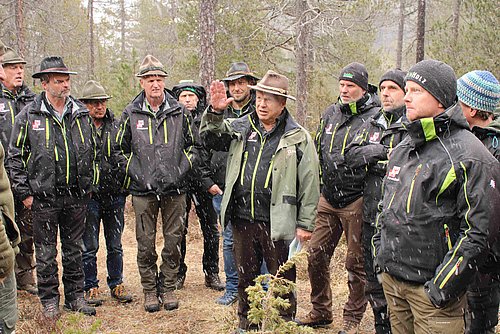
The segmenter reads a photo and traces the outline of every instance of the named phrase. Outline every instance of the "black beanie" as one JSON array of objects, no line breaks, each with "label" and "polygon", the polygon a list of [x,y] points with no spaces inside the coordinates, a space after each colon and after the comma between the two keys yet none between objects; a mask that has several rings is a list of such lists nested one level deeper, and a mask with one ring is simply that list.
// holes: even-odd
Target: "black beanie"
[{"label": "black beanie", "polygon": [[436,98],[443,106],[446,109],[455,103],[457,96],[457,80],[454,70],[450,66],[443,62],[431,59],[421,61],[410,68],[406,77],[406,81],[412,81],[418,84]]},{"label": "black beanie", "polygon": [[388,71],[384,74],[382,76],[379,83],[379,88],[383,81],[391,81],[395,83],[404,91],[405,91],[405,78],[406,74],[408,73],[399,69],[393,69]]},{"label": "black beanie", "polygon": [[352,82],[356,84],[366,91],[368,91],[368,73],[366,68],[362,63],[353,62],[343,68],[340,75],[339,80],[344,80]]}]

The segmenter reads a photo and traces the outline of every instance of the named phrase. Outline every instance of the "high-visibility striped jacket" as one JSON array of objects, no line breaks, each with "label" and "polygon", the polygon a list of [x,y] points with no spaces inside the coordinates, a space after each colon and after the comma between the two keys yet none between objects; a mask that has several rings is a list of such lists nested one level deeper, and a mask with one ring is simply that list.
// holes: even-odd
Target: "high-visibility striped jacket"
[{"label": "high-visibility striped jacket", "polygon": [[9,147],[9,153],[6,164],[10,176],[13,192],[17,199],[23,200],[29,196],[55,196],[57,187],[70,188],[77,188],[81,195],[93,192],[98,181],[98,175],[95,162],[98,154],[95,139],[95,128],[92,122],[87,109],[82,103],[69,96],[68,108],[72,111],[61,120],[53,113],[42,106],[45,93],[41,92],[31,104],[27,105],[15,119]]},{"label": "high-visibility striped jacket", "polygon": [[165,89],[165,102],[157,113],[151,111],[145,97],[144,91],[139,94],[125,109],[121,117],[120,126],[116,139],[121,154],[117,158],[121,171],[124,175],[124,188],[134,195],[171,195],[185,192],[188,172],[199,164],[199,135],[192,126],[193,121],[189,112],[177,102],[172,93]]},{"label": "high-visibility striped jacket", "polygon": [[0,84],[1,91],[0,94],[0,141],[4,148],[6,157],[7,153],[15,117],[25,106],[33,101],[36,95],[24,84],[20,89],[17,95],[14,94]]},{"label": "high-visibility striped jacket", "polygon": [[378,233],[373,237],[375,261],[383,271],[401,280],[425,285],[427,293],[434,305],[441,307],[451,300],[462,295],[481,262],[485,260],[488,249],[488,238],[493,238],[498,232],[500,220],[498,209],[500,202],[499,184],[500,180],[500,164],[470,131],[459,105],[455,104],[436,117],[419,119],[407,124],[408,136],[392,151],[384,181],[384,192],[381,212],[377,219]]},{"label": "high-visibility striped jacket", "polygon": [[322,188],[322,194],[329,203],[336,208],[342,208],[352,203],[363,195],[364,181],[366,170],[365,165],[357,168],[352,168],[346,163],[345,158],[346,148],[356,136],[357,131],[375,115],[379,112],[380,109],[378,100],[371,96],[370,93],[366,93],[360,100],[349,104],[341,104],[340,102],[329,106],[322,116],[319,128],[316,134],[316,144],[320,161]]}]

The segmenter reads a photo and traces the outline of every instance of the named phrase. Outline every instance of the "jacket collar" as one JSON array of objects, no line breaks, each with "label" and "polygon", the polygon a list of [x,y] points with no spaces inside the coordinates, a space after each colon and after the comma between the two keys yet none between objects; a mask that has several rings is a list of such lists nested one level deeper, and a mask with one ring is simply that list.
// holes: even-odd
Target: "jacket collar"
[{"label": "jacket collar", "polygon": [[418,147],[439,137],[443,137],[450,133],[451,130],[458,128],[468,129],[468,126],[461,109],[459,105],[456,103],[440,114],[434,117],[424,118],[418,119],[405,125],[408,131],[408,134],[411,138],[415,146]]},{"label": "jacket collar", "polygon": [[365,94],[365,95],[355,102],[352,102],[347,104],[343,104],[339,97],[338,104],[341,112],[348,115],[357,115],[361,114],[365,112],[374,106],[378,106],[374,99],[369,92]]}]

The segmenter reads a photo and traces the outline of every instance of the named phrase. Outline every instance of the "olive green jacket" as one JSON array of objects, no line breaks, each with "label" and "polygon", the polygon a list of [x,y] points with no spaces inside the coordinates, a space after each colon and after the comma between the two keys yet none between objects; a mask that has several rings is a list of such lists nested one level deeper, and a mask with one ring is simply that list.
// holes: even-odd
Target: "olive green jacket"
[{"label": "olive green jacket", "polygon": [[[286,118],[285,131],[280,140],[273,159],[271,206],[270,213],[271,239],[276,240],[291,240],[295,238],[296,228],[313,231],[317,205],[320,193],[319,172],[319,162],[313,141],[309,133],[302,127],[295,122],[291,115]],[[223,115],[205,111],[201,122],[200,133],[205,139],[205,145],[212,149],[229,152],[227,163],[225,192],[222,200],[221,221],[226,225],[231,217],[232,203],[231,199],[234,186],[239,176],[245,144],[251,129],[250,120],[251,114],[240,118],[231,120],[225,119]]]},{"label": "olive green jacket", "polygon": [[14,266],[15,255],[18,251],[18,245],[20,241],[20,235],[17,226],[14,222],[14,201],[8,177],[4,167],[4,157],[5,153],[2,145],[0,143],[0,208],[2,215],[0,222],[0,278],[4,278],[13,270]]}]

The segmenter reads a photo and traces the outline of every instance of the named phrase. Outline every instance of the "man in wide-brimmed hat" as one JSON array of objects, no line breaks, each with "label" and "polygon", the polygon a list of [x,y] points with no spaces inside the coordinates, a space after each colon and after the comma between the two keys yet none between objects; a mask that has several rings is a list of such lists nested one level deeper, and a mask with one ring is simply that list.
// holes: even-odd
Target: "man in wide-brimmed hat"
[{"label": "man in wide-brimmed hat", "polygon": [[[233,62],[226,73],[226,77],[221,80],[225,85],[227,93],[232,99],[224,111],[224,117],[229,119],[243,117],[248,114],[255,111],[255,91],[251,90],[249,85],[255,85],[259,79],[253,72],[245,62]],[[223,305],[230,305],[237,300],[237,286],[238,282],[237,271],[233,251],[233,240],[231,227],[230,226],[222,232],[223,240],[223,248],[224,268],[226,279],[225,292],[221,297],[217,298],[216,303]],[[210,169],[213,175],[212,179],[221,192],[214,195],[213,200],[214,208],[219,216],[222,197],[222,193],[225,186],[225,176],[227,156],[227,152],[213,152],[210,163]],[[268,272],[263,263],[262,273]]]},{"label": "man in wide-brimmed hat", "polygon": [[[26,85],[24,81],[24,68],[26,61],[22,58],[11,48],[7,48],[2,62],[5,73],[5,77],[2,81],[2,90],[0,93],[0,115],[3,119],[0,123],[0,140],[4,148],[8,148],[10,138],[15,116],[28,104],[34,100],[35,95]],[[16,211],[16,220],[17,224],[20,229],[22,241],[19,246],[20,251],[16,256],[16,281],[18,290],[22,290],[35,295],[38,293],[34,275],[35,262],[34,255],[33,230],[31,213],[19,199],[15,201]]]},{"label": "man in wide-brimmed hat", "polygon": [[[118,155],[120,168],[125,175],[124,185],[131,194],[136,218],[136,236],[138,244],[137,260],[144,293],[144,307],[147,312],[155,312],[160,310],[160,299],[166,311],[179,308],[179,302],[174,292],[181,254],[180,249],[186,209],[186,176],[199,160],[197,132],[192,129],[192,118],[189,112],[177,102],[176,98],[165,88],[165,78],[168,74],[159,60],[151,55],[146,55],[136,76],[140,78],[140,83],[143,90],[125,109],[121,118],[118,142],[122,154]],[[161,254],[162,260],[158,271],[157,265],[156,238],[156,223],[160,208],[162,219],[162,230],[164,242]]]},{"label": "man in wide-brimmed hat", "polygon": [[39,72],[34,73],[32,78],[40,78],[44,91],[16,117],[12,133],[7,164],[14,193],[33,214],[33,231],[36,253],[38,293],[43,309],[44,317],[53,319],[59,317],[59,286],[57,256],[57,233],[59,229],[63,252],[62,258],[65,308],[72,311],[76,311],[89,315],[95,315],[95,309],[85,302],[83,294],[84,273],[82,267],[82,239],[85,223],[86,207],[90,193],[94,191],[98,176],[94,160],[95,134],[91,119],[85,106],[70,95],[71,85],[70,75],[77,73],[70,71],[59,56],[52,56],[42,59]]},{"label": "man in wide-brimmed hat", "polygon": [[[212,289],[220,291],[224,290],[224,284],[220,281],[219,274],[219,236],[217,215],[212,204],[212,196],[222,192],[218,186],[212,179],[212,174],[208,167],[210,163],[210,152],[203,147],[200,151],[203,162],[200,160],[200,169],[194,170],[189,176],[187,196],[187,214],[191,209],[191,204],[194,203],[199,221],[203,234],[204,243],[203,258],[203,271],[205,275],[205,286]],[[176,85],[171,89],[179,102],[191,113],[194,123],[194,131],[199,132],[199,128],[202,114],[206,107],[206,91],[204,87],[195,83],[191,80],[183,80]],[[181,259],[179,272],[177,276],[176,289],[182,289],[186,278],[187,266],[185,262],[186,248],[186,237],[188,230],[189,214],[186,219],[186,224],[183,233],[181,248]]]},{"label": "man in wide-brimmed hat", "polygon": [[106,107],[107,101],[111,98],[100,83],[90,79],[84,85],[80,99],[86,106],[97,130],[96,140],[101,153],[99,164],[99,183],[98,188],[88,203],[85,230],[83,236],[84,247],[82,256],[85,279],[84,284],[85,298],[90,305],[100,306],[104,300],[99,297],[99,282],[97,278],[97,254],[99,247],[99,239],[101,219],[105,237],[107,253],[106,259],[107,269],[107,283],[112,297],[122,303],[127,303],[133,300],[132,296],[127,293],[123,281],[123,252],[121,239],[124,226],[124,210],[126,194],[122,191],[122,185],[116,173],[114,154],[114,144],[120,123],[114,117],[113,113]]},{"label": "man in wide-brimmed hat", "polygon": [[[229,150],[229,157],[227,162],[226,187],[222,202],[221,221],[225,227],[231,226],[233,230],[235,256],[238,270],[239,320],[239,332],[257,327],[248,320],[249,303],[246,289],[260,273],[260,266],[263,258],[271,274],[275,275],[280,265],[287,261],[291,241],[295,238],[302,242],[309,239],[313,230],[316,207],[319,197],[319,164],[313,141],[308,132],[297,124],[286,108],[287,99],[296,99],[289,94],[287,77],[269,70],[264,77],[255,85],[250,86],[256,93],[256,110],[246,116],[232,121],[225,119],[223,112],[232,99],[226,97],[224,85],[217,80],[211,84],[211,108],[203,115],[200,133],[205,134],[206,145],[216,150]],[[291,307],[279,311],[284,320],[293,320],[296,310],[296,298],[293,292],[283,297],[289,299]],[[295,281],[295,266],[280,275],[291,281]]]}]

